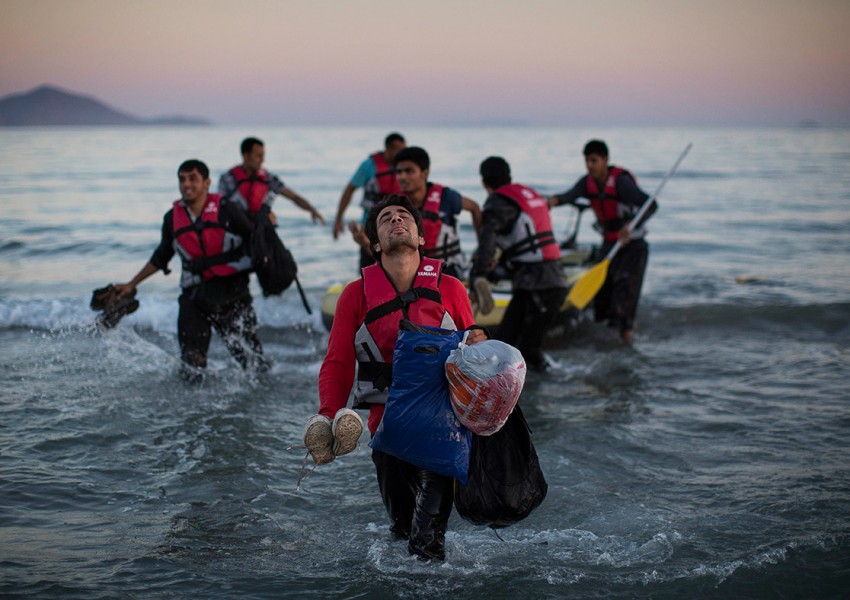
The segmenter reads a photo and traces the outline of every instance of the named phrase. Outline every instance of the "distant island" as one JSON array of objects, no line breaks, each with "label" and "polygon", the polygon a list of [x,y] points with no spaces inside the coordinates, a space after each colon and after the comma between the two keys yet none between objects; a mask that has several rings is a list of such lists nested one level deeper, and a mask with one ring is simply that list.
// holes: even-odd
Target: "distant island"
[{"label": "distant island", "polygon": [[0,127],[55,126],[140,126],[161,125],[184,126],[211,125],[209,121],[199,118],[176,115],[159,117],[148,119],[140,118],[112,108],[92,97],[75,94],[52,86],[44,85],[25,93],[9,95],[0,99]]}]

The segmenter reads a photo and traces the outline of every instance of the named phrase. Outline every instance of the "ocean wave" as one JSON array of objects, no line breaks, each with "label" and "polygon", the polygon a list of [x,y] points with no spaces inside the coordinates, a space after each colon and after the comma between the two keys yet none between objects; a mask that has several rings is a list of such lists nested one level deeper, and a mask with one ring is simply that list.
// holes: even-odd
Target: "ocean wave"
[{"label": "ocean wave", "polygon": [[81,255],[100,254],[105,257],[116,256],[116,252],[149,253],[154,246],[150,238],[151,227],[142,227],[137,224],[123,224],[111,222],[93,222],[76,223],[75,227],[67,226],[40,226],[26,227],[5,223],[0,234],[0,254],[4,253],[22,258],[39,257],[47,254],[60,260],[71,260]]},{"label": "ocean wave", "polygon": [[[676,172],[675,178],[680,179],[715,180],[735,179],[743,175],[739,172],[730,172],[703,170],[683,169]],[[648,171],[639,174],[640,179],[662,179],[667,176],[667,171]]]},{"label": "ocean wave", "polygon": [[[850,303],[798,304],[748,304],[737,302],[721,302],[671,306],[648,301],[643,304],[639,315],[640,329],[665,335],[683,329],[691,331],[699,329],[735,329],[739,331],[752,331],[775,330],[779,327],[791,330],[814,330],[833,335],[850,334]],[[69,330],[86,330],[92,326],[97,314],[88,307],[88,297],[50,298],[9,298],[0,300],[0,330],[23,328],[44,331]],[[254,302],[261,328],[268,330],[289,330],[300,327],[324,331],[321,321],[320,292],[308,290],[308,301],[313,312],[308,315],[298,295],[290,292],[281,297],[255,297]],[[134,313],[123,318],[118,327],[136,327],[163,333],[175,333],[178,308],[175,295],[147,294],[140,298],[140,308]]]},{"label": "ocean wave", "polygon": [[[16,298],[0,300],[0,329],[30,329],[40,331],[75,330],[90,331],[94,325],[97,314],[88,307],[88,298],[37,298]],[[276,330],[288,330],[299,327],[307,327],[322,330],[318,298],[308,298],[313,310],[313,315],[307,314],[297,294],[287,294],[282,297],[263,298],[259,297],[253,300],[261,328]],[[140,307],[136,312],[123,318],[118,327],[136,327],[163,333],[176,333],[178,306],[175,296],[147,294],[140,298]]]},{"label": "ocean wave", "polygon": [[644,329],[667,330],[683,328],[736,328],[742,330],[774,329],[778,326],[786,326],[796,329],[813,329],[832,334],[843,332],[850,333],[850,303],[837,302],[821,304],[754,304],[732,303],[698,304],[672,307],[648,304],[641,312],[640,319]]},{"label": "ocean wave", "polygon": [[26,244],[24,242],[16,240],[11,240],[6,242],[0,243],[0,253],[19,250],[20,249],[25,248]]},{"label": "ocean wave", "polygon": [[67,259],[67,255],[80,255],[101,254],[106,251],[127,250],[135,250],[139,249],[117,241],[111,242],[88,241],[48,244],[43,243],[38,245],[14,240],[6,246],[0,246],[0,252],[9,251],[15,251],[26,257],[34,257],[46,255],[62,255]]},{"label": "ocean wave", "polygon": [[[755,179],[772,179],[782,174],[780,171],[772,171],[765,169],[746,171],[732,171],[683,169],[676,172],[675,177],[678,180],[710,180]],[[645,171],[647,172],[634,173],[640,181],[646,180],[648,181],[661,180],[667,176],[667,171]]]}]

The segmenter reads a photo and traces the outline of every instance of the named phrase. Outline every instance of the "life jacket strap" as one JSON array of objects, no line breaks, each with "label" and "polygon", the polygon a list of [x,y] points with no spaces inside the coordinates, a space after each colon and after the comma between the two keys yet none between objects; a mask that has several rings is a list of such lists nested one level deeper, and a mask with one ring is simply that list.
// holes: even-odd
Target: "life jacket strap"
[{"label": "life jacket strap", "polygon": [[552,231],[544,231],[534,234],[528,229],[529,236],[514,244],[503,251],[502,256],[502,260],[509,260],[514,257],[529,252],[534,252],[550,244],[558,244]]},{"label": "life jacket strap", "polygon": [[224,226],[219,223],[210,221],[201,221],[200,219],[191,224],[177,229],[174,233],[174,239],[186,233],[193,233],[200,234],[200,232],[206,229],[224,229]]},{"label": "life jacket strap", "polygon": [[398,310],[406,314],[408,306],[419,299],[428,299],[441,304],[441,295],[439,291],[430,288],[416,287],[408,290],[402,294],[397,294],[396,297],[368,311],[363,322],[367,325]]},{"label": "life jacket strap", "polygon": [[184,269],[195,274],[200,274],[214,266],[238,261],[246,254],[242,247],[232,249],[223,253],[208,257],[206,256],[184,261]]},{"label": "life jacket strap", "polygon": [[358,362],[358,368],[357,377],[358,381],[371,382],[375,389],[382,392],[386,390],[392,383],[392,363],[367,361],[369,362]]},{"label": "life jacket strap", "polygon": [[445,260],[460,253],[460,240],[455,240],[454,242],[448,243],[426,250],[425,251],[425,256],[438,259]]}]

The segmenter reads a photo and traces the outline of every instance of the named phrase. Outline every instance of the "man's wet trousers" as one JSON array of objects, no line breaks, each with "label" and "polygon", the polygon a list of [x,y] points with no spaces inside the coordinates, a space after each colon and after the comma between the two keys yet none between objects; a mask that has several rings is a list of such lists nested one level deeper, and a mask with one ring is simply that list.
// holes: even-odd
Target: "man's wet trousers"
[{"label": "man's wet trousers", "polygon": [[407,539],[409,552],[425,559],[443,560],[445,556],[445,534],[453,503],[454,480],[420,468],[388,454],[373,450],[372,457],[382,498],[391,522],[391,532],[399,538]]}]

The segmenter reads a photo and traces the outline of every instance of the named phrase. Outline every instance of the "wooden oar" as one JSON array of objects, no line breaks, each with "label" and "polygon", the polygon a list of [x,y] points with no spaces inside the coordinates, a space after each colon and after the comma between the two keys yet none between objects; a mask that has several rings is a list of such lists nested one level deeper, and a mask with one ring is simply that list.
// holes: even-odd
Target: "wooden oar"
[{"label": "wooden oar", "polygon": [[[571,288],[566,301],[574,307],[580,310],[584,309],[600,290],[606,279],[609,266],[611,261],[623,245],[617,240],[604,259],[587,271]],[[693,145],[689,143],[679,157],[675,163],[662,180],[652,197],[643,204],[628,225],[630,231],[634,229],[649,209],[656,203],[656,199],[667,182],[675,172]]]}]

